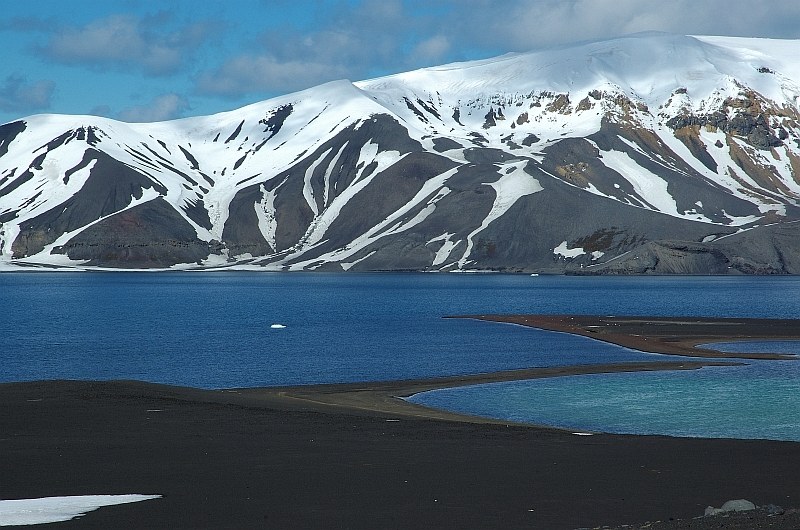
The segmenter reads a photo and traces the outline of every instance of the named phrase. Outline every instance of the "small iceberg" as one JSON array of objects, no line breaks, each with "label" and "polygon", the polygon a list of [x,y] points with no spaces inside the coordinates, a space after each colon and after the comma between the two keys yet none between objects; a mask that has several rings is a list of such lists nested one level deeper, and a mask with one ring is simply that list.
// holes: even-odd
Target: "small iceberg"
[{"label": "small iceberg", "polygon": [[279,324],[275,323],[277,324],[273,324],[269,327],[272,329],[282,329],[286,328],[286,326],[282,324]]}]

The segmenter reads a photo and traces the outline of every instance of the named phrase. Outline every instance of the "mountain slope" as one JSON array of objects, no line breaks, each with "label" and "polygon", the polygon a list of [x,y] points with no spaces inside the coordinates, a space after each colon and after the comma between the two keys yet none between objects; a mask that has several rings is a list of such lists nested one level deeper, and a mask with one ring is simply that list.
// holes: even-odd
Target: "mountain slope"
[{"label": "mountain slope", "polygon": [[272,270],[494,270],[617,273],[800,273],[798,231],[800,187],[799,41],[645,34],[606,41],[426,69],[357,83],[339,81],[213,116],[146,124],[127,124],[97,117],[38,115],[0,126],[0,264],[130,268],[264,268]]}]

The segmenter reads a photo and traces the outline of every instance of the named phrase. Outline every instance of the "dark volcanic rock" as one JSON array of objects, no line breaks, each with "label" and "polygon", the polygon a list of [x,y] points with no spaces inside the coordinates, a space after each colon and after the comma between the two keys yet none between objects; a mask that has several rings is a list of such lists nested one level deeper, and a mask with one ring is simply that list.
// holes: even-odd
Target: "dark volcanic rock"
[{"label": "dark volcanic rock", "polygon": [[64,233],[73,231],[101,218],[117,212],[126,207],[135,199],[141,199],[144,189],[151,188],[161,194],[167,194],[166,188],[102,152],[89,149],[86,154],[96,160],[88,179],[80,191],[56,207],[24,222],[17,237],[11,246],[15,257],[21,257],[38,253],[48,244],[52,243]]},{"label": "dark volcanic rock", "polygon": [[0,126],[0,158],[8,152],[8,148],[11,142],[13,142],[16,137],[26,129],[26,122],[20,120]]},{"label": "dark volcanic rock", "polygon": [[781,146],[783,142],[772,132],[766,119],[763,114],[753,115],[741,111],[729,120],[724,113],[716,112],[706,116],[683,115],[672,118],[666,122],[667,126],[676,131],[687,128],[706,126],[711,126],[719,129],[726,133],[745,138],[750,145],[762,150],[767,150],[771,147]]},{"label": "dark volcanic rock", "polygon": [[624,257],[590,269],[583,272],[589,272],[601,274],[728,274],[729,261],[724,252],[704,244],[680,241],[650,241],[632,251]]},{"label": "dark volcanic rock", "polygon": [[222,237],[233,256],[249,253],[254,256],[268,255],[274,251],[266,240],[259,228],[259,222],[255,210],[264,197],[260,185],[254,185],[246,188],[237,193],[229,207],[229,215],[223,231]]},{"label": "dark volcanic rock", "polygon": [[293,105],[287,104],[279,107],[268,117],[261,120],[260,123],[266,126],[264,132],[268,132],[269,134],[265,141],[267,141],[277,134],[282,127],[286,119],[290,116],[293,111]]},{"label": "dark volcanic rock", "polygon": [[440,153],[446,151],[453,149],[458,149],[462,148],[462,145],[452,139],[446,138],[441,137],[441,138],[433,138],[434,150]]},{"label": "dark volcanic rock", "polygon": [[594,266],[584,271],[599,274],[752,274],[763,275],[786,274],[800,274],[800,227],[796,224],[777,224],[754,228],[706,243],[679,241],[651,241],[636,248],[622,258]]},{"label": "dark volcanic rock", "polygon": [[[368,166],[364,168],[358,167],[361,148],[368,143],[378,144],[379,151],[395,151],[413,156],[388,170],[405,174],[405,164],[414,164],[414,160],[440,159],[436,155],[424,153],[421,145],[410,137],[407,131],[392,117],[385,115],[375,115],[366,122],[350,126],[317,148],[311,155],[289,170],[274,177],[267,184],[268,191],[280,187],[275,200],[276,216],[278,228],[276,236],[276,250],[283,250],[294,246],[307,231],[314,217],[314,213],[309,205],[297,199],[303,197],[303,190],[306,173],[315,165],[310,181],[315,194],[317,211],[321,211],[331,203],[337,195],[353,184],[357,177],[364,178],[372,174],[376,168]],[[408,174],[413,178],[425,180],[431,175],[427,171],[414,168]],[[393,195],[391,188],[387,188],[382,194]],[[331,167],[335,159],[336,165]]]},{"label": "dark volcanic rock", "polygon": [[88,260],[87,265],[132,268],[155,268],[168,267],[176,264],[198,262],[208,257],[210,250],[209,243],[199,240],[192,226],[187,222],[164,200],[159,198],[129,209],[107,218],[84,230],[61,247],[57,247],[54,252],[66,254],[70,258],[76,260]]}]

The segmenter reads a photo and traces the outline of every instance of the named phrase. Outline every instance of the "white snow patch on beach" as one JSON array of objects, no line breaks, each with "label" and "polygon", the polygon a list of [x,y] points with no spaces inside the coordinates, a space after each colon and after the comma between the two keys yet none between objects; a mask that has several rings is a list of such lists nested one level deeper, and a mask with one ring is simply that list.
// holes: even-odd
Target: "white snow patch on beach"
[{"label": "white snow patch on beach", "polygon": [[0,526],[33,525],[67,521],[84,515],[101,507],[149,500],[160,498],[160,495],[145,495],[131,494],[129,495],[93,495],[37,498],[33,499],[5,500],[0,500]]}]

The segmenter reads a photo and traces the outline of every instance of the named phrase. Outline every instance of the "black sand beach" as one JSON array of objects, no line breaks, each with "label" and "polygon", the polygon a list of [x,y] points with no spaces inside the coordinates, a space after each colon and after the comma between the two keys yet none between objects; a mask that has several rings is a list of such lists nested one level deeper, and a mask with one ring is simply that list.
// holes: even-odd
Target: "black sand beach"
[{"label": "black sand beach", "polygon": [[[800,506],[800,442],[686,439],[655,436],[579,435],[543,427],[512,425],[432,412],[394,398],[427,388],[491,380],[496,374],[469,378],[387,383],[288,388],[208,391],[132,382],[36,382],[0,384],[0,499],[91,494],[161,494],[162,499],[104,508],[53,528],[299,528],[308,529],[523,528],[564,529],[643,524],[649,521],[663,521],[657,528],[799,528],[798,513],[756,517],[696,519],[708,505],[720,506],[727,500],[745,498],[759,505]],[[606,366],[532,370],[504,373],[506,378],[538,377],[635,368]],[[679,360],[652,368],[694,368],[693,364]]]}]

